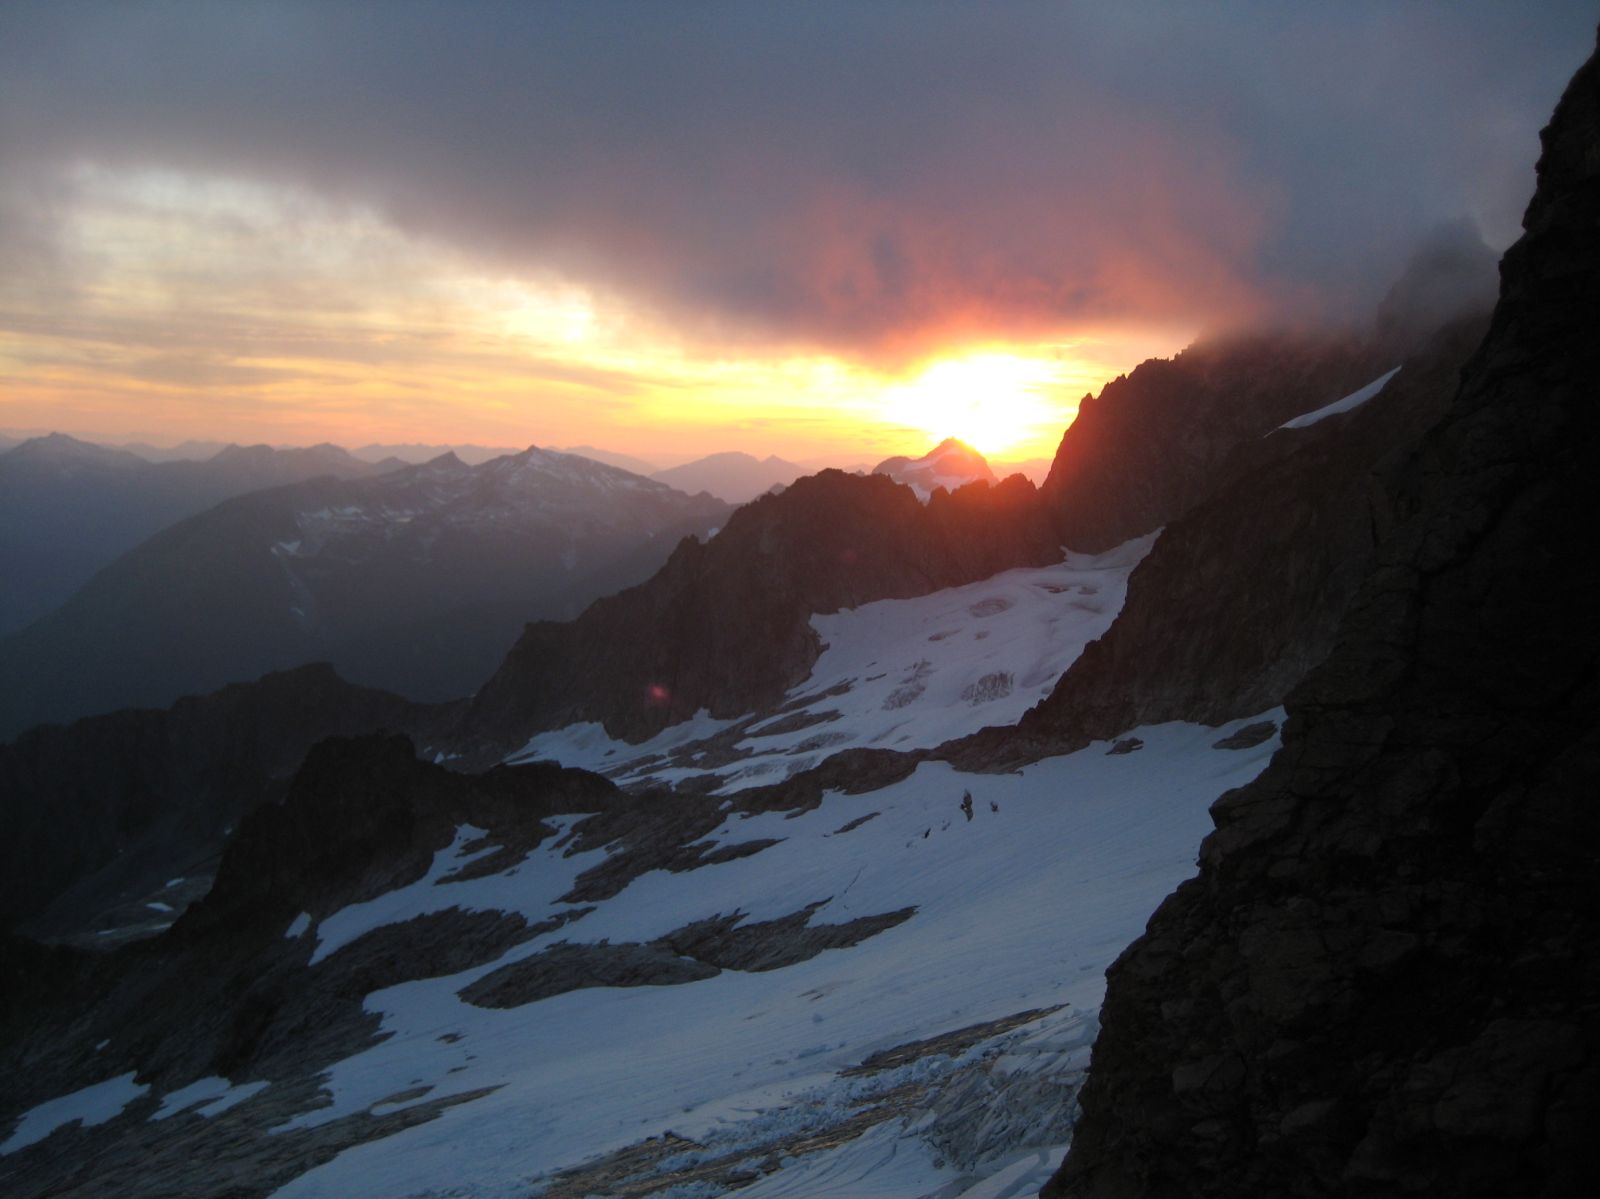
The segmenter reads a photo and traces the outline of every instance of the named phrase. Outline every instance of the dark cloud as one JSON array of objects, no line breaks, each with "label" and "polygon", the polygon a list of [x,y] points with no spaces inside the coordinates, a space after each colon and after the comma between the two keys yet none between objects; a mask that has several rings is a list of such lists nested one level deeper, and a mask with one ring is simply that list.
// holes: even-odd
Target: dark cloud
[{"label": "dark cloud", "polygon": [[1042,336],[1085,321],[1212,321],[1370,303],[1396,275],[1409,247],[1444,216],[1470,215],[1497,246],[1510,240],[1531,185],[1537,129],[1594,38],[1595,3],[1267,4],[602,3],[37,4],[13,0],[0,8],[0,228],[26,229],[36,248],[42,217],[26,213],[24,180],[54,177],[74,162],[165,166],[282,181],[376,207],[399,225],[520,270],[551,271],[600,289],[699,338],[811,345],[865,353],[910,351],[944,336]]}]

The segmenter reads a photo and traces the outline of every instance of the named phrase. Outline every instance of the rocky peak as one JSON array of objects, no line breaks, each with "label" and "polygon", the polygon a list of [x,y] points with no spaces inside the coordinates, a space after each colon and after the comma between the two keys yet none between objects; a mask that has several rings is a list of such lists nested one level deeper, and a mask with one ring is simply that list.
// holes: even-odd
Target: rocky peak
[{"label": "rocky peak", "polygon": [[57,432],[23,441],[6,455],[10,464],[38,463],[59,466],[87,465],[108,466],[137,470],[147,466],[143,459],[127,451],[106,447]]},{"label": "rocky peak", "polygon": [[1600,338],[1600,68],[1593,57],[1572,80],[1547,130],[1524,235],[1503,259],[1500,303],[1447,413],[1412,456],[1397,494],[1398,520],[1341,626],[1333,651],[1291,697],[1283,748],[1258,781],[1217,801],[1198,876],[1171,896],[1109,974],[1102,1029],[1071,1154],[1045,1195],[1581,1195],[1593,1187],[1591,1127],[1600,1105],[1600,879],[1593,848],[1600,836],[1594,789],[1600,770],[1600,575],[1586,551],[1600,506]]},{"label": "rocky peak", "polygon": [[1198,342],[1170,360],[1152,359],[1106,385],[1098,397],[1086,397],[1073,424],[1064,433],[1042,492],[1064,544],[1078,552],[1099,552],[1165,525],[1187,512],[1218,487],[1231,454],[1288,420],[1347,395],[1397,364],[1361,339],[1343,334],[1284,332]]},{"label": "rocky peak", "polygon": [[1472,221],[1464,219],[1444,223],[1434,229],[1412,256],[1378,308],[1374,335],[1381,344],[1405,351],[1434,329],[1465,314],[1486,311],[1493,305],[1498,288],[1498,260]]},{"label": "rocky peak", "polygon": [[922,456],[914,459],[904,456],[890,457],[873,468],[872,474],[887,476],[914,489],[920,498],[926,499],[939,487],[951,492],[972,482],[997,483],[997,478],[984,457],[975,449],[956,438],[950,437]]}]

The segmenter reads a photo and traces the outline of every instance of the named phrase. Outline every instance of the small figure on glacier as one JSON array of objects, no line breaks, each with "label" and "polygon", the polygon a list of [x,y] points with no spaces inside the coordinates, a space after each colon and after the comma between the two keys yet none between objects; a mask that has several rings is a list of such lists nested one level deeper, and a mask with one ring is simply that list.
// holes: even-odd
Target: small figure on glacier
[{"label": "small figure on glacier", "polygon": [[967,821],[972,821],[974,812],[973,798],[970,791],[965,791],[961,802],[960,807]]}]

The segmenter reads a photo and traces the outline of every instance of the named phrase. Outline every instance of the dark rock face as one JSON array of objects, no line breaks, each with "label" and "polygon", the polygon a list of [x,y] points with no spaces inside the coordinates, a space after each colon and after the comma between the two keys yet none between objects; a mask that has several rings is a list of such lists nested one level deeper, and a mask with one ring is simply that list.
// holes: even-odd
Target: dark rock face
[{"label": "dark rock face", "polygon": [[527,853],[554,832],[543,819],[559,812],[602,812],[619,798],[614,786],[600,777],[547,764],[498,769],[479,776],[459,775],[419,761],[404,737],[374,736],[321,741],[295,776],[284,800],[247,813],[224,854],[214,885],[164,936],[105,955],[76,954],[15,939],[4,946],[7,974],[26,983],[0,1030],[8,1075],[21,1061],[31,1063],[27,1093],[66,1092],[89,1043],[112,1033],[140,1074],[169,1080],[211,1074],[288,1076],[346,1054],[371,1033],[374,1022],[361,1008],[361,996],[375,987],[465,968],[543,930],[507,913],[443,913],[376,930],[310,966],[312,938],[285,938],[284,931],[301,911],[316,918],[418,879],[464,823],[486,829],[498,844]]},{"label": "dark rock face", "polygon": [[310,666],[181,701],[166,710],[133,710],[32,730],[0,751],[0,925],[17,923],[42,936],[78,930],[84,920],[120,895],[139,893],[219,852],[228,830],[250,809],[279,795],[311,746],[323,737],[389,730],[427,738],[441,731],[453,713],[449,707],[417,705],[388,694],[350,685],[325,666]]},{"label": "dark rock face", "polygon": [[1318,408],[1356,390],[1399,362],[1395,351],[1379,351],[1363,338],[1285,333],[1197,343],[1170,360],[1150,360],[1082,401],[1078,417],[1064,434],[1041,493],[1063,542],[1075,552],[1100,552],[1175,520],[1218,488],[1225,463],[1240,446],[1259,439],[1285,421]]},{"label": "dark rock face", "polygon": [[821,649],[808,618],[879,599],[904,598],[983,578],[1007,568],[1056,562],[1061,552],[1029,482],[1018,475],[996,487],[975,484],[920,504],[911,490],[881,476],[860,477],[826,470],[738,510],[720,534],[706,545],[686,540],[649,583],[596,602],[575,623],[530,625],[497,674],[479,691],[468,719],[477,750],[486,755],[514,748],[534,732],[581,720],[601,721],[612,735],[638,740],[707,708],[716,716],[735,716],[777,702],[788,688],[804,680]]},{"label": "dark rock face", "polygon": [[1476,318],[1447,327],[1406,363],[1380,394],[1354,410],[1300,429],[1280,429],[1240,446],[1221,470],[1217,493],[1169,525],[1132,576],[1124,608],[1107,634],[1090,644],[1044,700],[1024,716],[1015,735],[980,735],[961,751],[971,759],[1008,752],[1015,757],[1073,750],[1141,724],[1183,719],[1218,724],[1275,706],[1331,649],[1340,620],[1373,563],[1379,541],[1397,521],[1399,474],[1406,452],[1441,416],[1459,384],[1461,368],[1481,339],[1485,321]]},{"label": "dark rock face", "polygon": [[[40,1101],[116,1071],[136,1071],[161,1091],[215,1073],[237,1080],[271,1078],[278,1108],[228,1125],[207,1126],[188,1151],[218,1170],[249,1160],[251,1183],[275,1176],[278,1184],[381,1129],[348,1128],[326,1154],[299,1137],[285,1151],[266,1128],[316,1103],[320,1070],[372,1043],[380,1021],[361,1002],[372,989],[466,969],[558,924],[531,925],[514,913],[447,910],[371,931],[312,965],[313,937],[286,937],[285,930],[301,911],[317,917],[422,876],[435,851],[449,846],[462,823],[485,829],[499,845],[528,852],[556,831],[544,819],[552,814],[603,811],[619,797],[611,783],[588,773],[540,763],[467,777],[418,761],[405,737],[372,737],[324,740],[305,761],[282,801],[247,814],[225,854],[213,889],[163,936],[102,955],[42,946],[18,937],[0,941],[4,1002],[0,1004],[0,1125]],[[146,1098],[116,1142],[88,1137],[92,1154],[59,1139],[6,1158],[8,1195],[95,1194],[107,1177],[118,1178],[117,1194],[265,1194],[272,1186],[177,1185],[185,1164],[170,1159],[172,1128],[143,1119],[156,1105]]]},{"label": "dark rock face", "polygon": [[1274,1195],[1584,1195],[1593,1187],[1593,1120],[1600,1107],[1600,809],[1594,801],[1600,762],[1600,574],[1589,550],[1600,500],[1600,126],[1600,69],[1593,58],[1574,78],[1548,129],[1523,239],[1506,255],[1494,321],[1447,415],[1407,466],[1396,504],[1401,517],[1345,620],[1333,651],[1292,696],[1283,750],[1257,782],[1218,801],[1198,878],[1178,889],[1113,968],[1081,1122],[1068,1160],[1045,1194],[1060,1196]]}]

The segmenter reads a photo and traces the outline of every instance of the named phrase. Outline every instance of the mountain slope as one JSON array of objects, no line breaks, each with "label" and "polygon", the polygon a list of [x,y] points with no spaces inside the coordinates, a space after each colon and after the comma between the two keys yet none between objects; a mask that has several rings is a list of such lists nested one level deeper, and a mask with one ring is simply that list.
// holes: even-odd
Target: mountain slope
[{"label": "mountain slope", "polygon": [[1258,782],[1219,801],[1198,879],[1179,888],[1110,973],[1104,1025],[1073,1150],[1048,1195],[1586,1194],[1593,1187],[1591,1121],[1600,1104],[1600,904],[1594,779],[1600,775],[1600,575],[1590,554],[1573,552],[1600,509],[1600,340],[1600,67],[1594,57],[1576,74],[1547,129],[1523,238],[1504,257],[1500,304],[1447,415],[1408,466],[1402,494],[1408,515],[1385,542],[1330,655],[1291,698],[1284,748]]},{"label": "mountain slope", "polygon": [[57,434],[30,440],[0,456],[0,634],[8,633],[48,614],[108,563],[161,529],[232,496],[320,476],[367,478],[380,470],[330,445],[286,450],[231,445],[201,461],[148,462],[127,451],[109,449]]},{"label": "mountain slope", "polygon": [[719,535],[708,543],[684,542],[650,582],[597,602],[572,624],[530,624],[495,676],[479,690],[468,718],[471,760],[496,761],[538,732],[581,721],[598,721],[613,735],[637,741],[707,708],[713,716],[735,716],[766,707],[805,677],[822,649],[809,617],[880,599],[919,595],[1023,565],[1044,565],[1062,555],[1042,516],[1032,485],[1019,478],[993,488],[979,484],[923,506],[910,490],[882,476],[859,477],[828,470],[737,510]]},{"label": "mountain slope", "polygon": [[103,571],[58,612],[0,644],[0,737],[33,724],[128,706],[166,704],[178,696],[326,658],[355,680],[432,700],[466,693],[489,674],[528,617],[573,615],[588,601],[648,576],[682,536],[704,535],[723,521],[728,507],[708,497],[689,498],[664,486],[587,460],[533,450],[471,468],[451,456],[363,481],[322,479],[239,497],[163,531]]},{"label": "mountain slope", "polygon": [[1319,334],[1274,333],[1197,342],[1170,360],[1151,359],[1082,401],[1077,419],[1065,432],[1041,493],[1065,545],[1080,552],[1098,552],[1173,521],[1213,492],[1220,483],[1227,460],[1242,446],[1264,436],[1285,421],[1346,395],[1397,364],[1399,357],[1362,337]]},{"label": "mountain slope", "polygon": [[[817,771],[725,800],[659,792],[627,796],[596,776],[543,763],[462,776],[416,761],[402,739],[329,740],[312,753],[283,801],[244,820],[208,896],[159,939],[96,958],[4,947],[32,967],[0,1029],[0,1064],[18,1084],[0,1107],[0,1176],[11,1195],[229,1196],[439,1193],[579,1195],[680,1186],[872,1199],[908,1194],[995,1195],[990,1179],[1042,1181],[1071,1122],[1105,962],[1138,928],[1159,892],[1187,873],[1206,805],[1222,788],[1255,775],[1271,749],[1217,750],[1215,729],[1143,729],[1149,748],[1135,756],[1090,751],[1008,776],[962,776],[941,763],[908,764],[883,785]],[[1073,947],[1047,956],[1031,951],[1061,905],[1075,910]]]},{"label": "mountain slope", "polygon": [[1068,751],[1138,724],[1185,718],[1219,723],[1276,705],[1329,652],[1341,619],[1375,559],[1379,543],[1404,512],[1397,479],[1406,455],[1446,409],[1458,385],[1461,368],[1481,339],[1485,316],[1443,328],[1363,403],[1298,428],[1296,421],[1241,446],[1220,470],[1215,493],[1167,526],[1129,583],[1129,598],[1116,624],[1085,651],[1014,731],[997,729],[970,739],[956,759],[972,764],[1030,760],[1042,753]]},{"label": "mountain slope", "polygon": [[[314,665],[179,701],[169,709],[125,711],[30,731],[0,750],[0,929],[19,924],[38,935],[80,934],[88,920],[115,904],[138,900],[180,874],[204,884],[213,859],[242,814],[280,794],[310,746],[326,737],[388,730],[436,740],[454,715],[449,708],[420,705],[344,682],[326,665]],[[195,894],[194,884],[160,898],[169,910]]]}]

